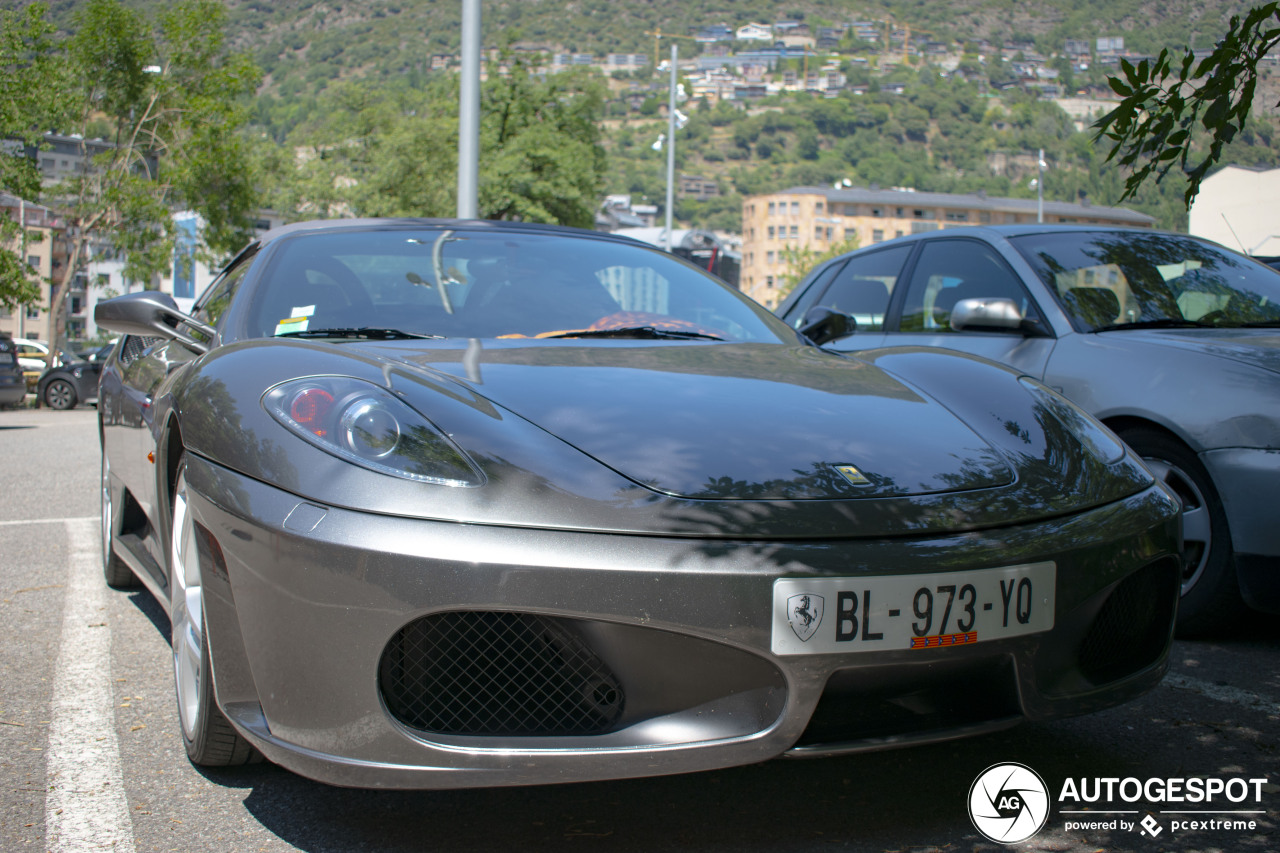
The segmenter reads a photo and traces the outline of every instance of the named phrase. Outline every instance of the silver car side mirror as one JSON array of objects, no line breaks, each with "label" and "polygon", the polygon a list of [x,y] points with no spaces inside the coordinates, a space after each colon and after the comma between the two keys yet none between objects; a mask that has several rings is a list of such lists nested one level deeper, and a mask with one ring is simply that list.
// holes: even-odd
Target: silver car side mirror
[{"label": "silver car side mirror", "polygon": [[956,331],[987,329],[1015,331],[1021,330],[1024,318],[1022,312],[1013,300],[1005,298],[971,298],[959,300],[955,305],[950,316],[950,327]]}]

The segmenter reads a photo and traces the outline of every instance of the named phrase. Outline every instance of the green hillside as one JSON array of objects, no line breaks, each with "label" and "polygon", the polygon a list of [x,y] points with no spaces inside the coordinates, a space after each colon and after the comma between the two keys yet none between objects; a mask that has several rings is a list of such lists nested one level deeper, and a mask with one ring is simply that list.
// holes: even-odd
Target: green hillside
[{"label": "green hillside", "polygon": [[[1069,40],[1091,46],[1101,37],[1123,37],[1126,51],[1153,53],[1164,47],[1208,46],[1247,4],[1084,0],[1069,4],[999,0],[903,0],[878,4],[828,0],[712,0],[703,4],[664,0],[484,0],[484,44],[603,56],[611,52],[653,54],[655,31],[686,37],[704,26],[795,21],[817,28],[854,21],[876,21],[896,33],[892,47],[844,39],[830,61],[863,89],[826,99],[804,94],[780,94],[735,105],[689,102],[690,124],[676,137],[679,172],[714,181],[721,195],[704,200],[680,199],[675,213],[683,223],[703,228],[737,228],[743,195],[838,181],[1032,198],[1036,151],[1046,150],[1048,198],[1116,205],[1123,189],[1123,174],[1105,163],[1105,153],[1061,109],[1016,87],[997,49],[1013,42],[1018,55],[1040,53],[1067,93],[1109,94],[1104,69],[1096,63],[1087,72],[1072,66],[1061,53]],[[353,95],[403,112],[423,108],[447,86],[451,71],[431,71],[432,56],[458,52],[460,0],[227,0],[231,44],[252,54],[265,73],[255,110],[262,142],[285,151],[339,145],[349,130],[332,117],[349,111]],[[665,154],[651,147],[665,127],[666,77],[647,71],[613,75],[602,113],[608,164],[602,193],[628,193],[635,201],[662,204],[665,196]],[[1277,165],[1269,107],[1276,103],[1274,72],[1269,72],[1253,126],[1234,143],[1226,160],[1251,165]],[[1186,227],[1180,185],[1151,186],[1126,204],[1151,214],[1165,227]],[[916,57],[910,65],[895,64],[907,29],[922,47],[924,37],[950,52],[952,73]],[[50,17],[64,27],[73,26],[75,0],[55,0]],[[676,40],[683,59],[709,49],[687,38]],[[136,0],[127,4],[148,11],[164,7],[158,0]],[[277,172],[290,157],[275,157]],[[662,56],[674,41],[663,39]]]}]

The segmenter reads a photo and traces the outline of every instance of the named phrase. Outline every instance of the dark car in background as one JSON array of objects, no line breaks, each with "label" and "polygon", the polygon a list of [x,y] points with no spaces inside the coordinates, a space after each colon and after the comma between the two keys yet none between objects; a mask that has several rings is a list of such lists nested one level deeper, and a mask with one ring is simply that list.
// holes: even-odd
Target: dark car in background
[{"label": "dark car in background", "polygon": [[1201,633],[1232,625],[1246,605],[1268,612],[1280,612],[1280,532],[1275,508],[1280,505],[1280,273],[1243,255],[1188,235],[1138,230],[1031,224],[948,229],[905,237],[842,255],[813,269],[776,311],[795,328],[831,311],[855,324],[853,333],[826,343],[833,350],[854,353],[890,346],[944,347],[994,359],[1057,389],[1116,431],[1180,497],[1183,506],[1184,562],[1179,624],[1182,633]]},{"label": "dark car in background", "polygon": [[19,362],[17,348],[9,334],[0,333],[0,406],[14,406],[22,403],[27,392],[27,388],[22,366]]},{"label": "dark car in background", "polygon": [[231,766],[264,756],[311,778],[352,787],[437,788],[569,782],[675,773],[752,763],[783,753],[816,756],[943,740],[1113,706],[1152,688],[1166,671],[1179,589],[1178,502],[1113,435],[1048,387],[989,361],[939,350],[902,349],[851,358],[825,351],[707,272],[658,249],[613,235],[520,223],[396,219],[299,223],[266,233],[241,253],[184,315],[167,295],[144,291],[97,303],[97,325],[125,335],[103,367],[100,404],[104,574],[111,585],[145,584],[170,615],[181,737],[195,764]]},{"label": "dark car in background", "polygon": [[98,384],[101,362],[91,362],[64,351],[59,354],[58,365],[42,372],[37,383],[36,392],[42,404],[56,410],[69,410],[80,404],[95,405],[98,397]]}]

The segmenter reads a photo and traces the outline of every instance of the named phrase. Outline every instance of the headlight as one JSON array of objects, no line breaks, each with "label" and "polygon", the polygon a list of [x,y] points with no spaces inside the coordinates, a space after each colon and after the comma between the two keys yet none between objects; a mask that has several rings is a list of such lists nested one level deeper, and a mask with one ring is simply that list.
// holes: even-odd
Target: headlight
[{"label": "headlight", "polygon": [[1041,404],[1097,458],[1107,464],[1113,464],[1124,457],[1126,450],[1122,442],[1106,427],[1094,417],[1070,402],[1063,396],[1031,377],[1023,376],[1019,380]]},{"label": "headlight", "polygon": [[263,397],[263,406],[273,417],[297,435],[329,453],[366,468],[400,478],[447,486],[478,486],[486,482],[483,475],[467,455],[427,419],[381,387],[354,378],[334,376],[322,376],[288,381],[270,389]]}]

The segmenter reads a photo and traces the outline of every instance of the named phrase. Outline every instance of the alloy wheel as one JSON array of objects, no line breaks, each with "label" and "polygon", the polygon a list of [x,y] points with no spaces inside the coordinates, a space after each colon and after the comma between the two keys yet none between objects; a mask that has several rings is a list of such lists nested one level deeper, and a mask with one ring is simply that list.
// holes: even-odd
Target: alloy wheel
[{"label": "alloy wheel", "polygon": [[174,490],[170,558],[171,632],[176,688],[181,724],[188,741],[195,738],[200,726],[203,707],[201,694],[203,659],[203,601],[195,526],[190,514],[185,471],[180,470]]},{"label": "alloy wheel", "polygon": [[1212,542],[1212,528],[1207,499],[1193,479],[1181,468],[1165,460],[1157,458],[1143,458],[1154,475],[1172,489],[1181,502],[1182,512],[1183,540],[1182,594],[1186,593],[1201,579],[1210,554]]},{"label": "alloy wheel", "polygon": [[74,406],[76,399],[75,391],[69,382],[62,380],[55,380],[46,387],[45,396],[45,402],[51,408],[58,410],[67,410]]}]

